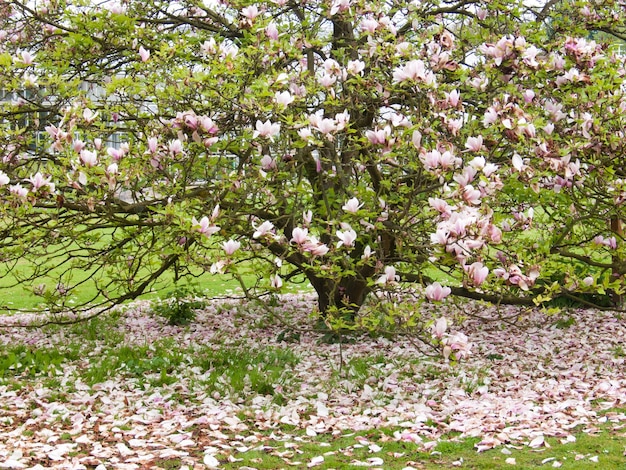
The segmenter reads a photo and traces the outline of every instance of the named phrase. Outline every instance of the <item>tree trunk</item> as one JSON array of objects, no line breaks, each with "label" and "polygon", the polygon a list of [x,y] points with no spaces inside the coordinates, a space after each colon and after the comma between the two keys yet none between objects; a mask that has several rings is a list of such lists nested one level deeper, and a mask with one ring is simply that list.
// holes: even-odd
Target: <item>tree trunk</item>
[{"label": "tree trunk", "polygon": [[[623,239],[623,225],[621,220],[616,217],[612,217],[610,221],[610,229],[620,240]],[[613,255],[612,258],[613,270],[612,274],[615,280],[619,279],[621,276],[621,271],[619,268],[621,261],[618,255]],[[620,294],[613,292],[611,296],[613,305],[615,307],[622,307],[624,300],[624,296]]]},{"label": "tree trunk", "polygon": [[352,277],[337,280],[321,278],[309,279],[318,295],[318,307],[322,318],[326,319],[330,313],[335,312],[339,314],[349,321],[353,321],[356,315],[365,301],[370,290],[365,279],[360,279]]}]

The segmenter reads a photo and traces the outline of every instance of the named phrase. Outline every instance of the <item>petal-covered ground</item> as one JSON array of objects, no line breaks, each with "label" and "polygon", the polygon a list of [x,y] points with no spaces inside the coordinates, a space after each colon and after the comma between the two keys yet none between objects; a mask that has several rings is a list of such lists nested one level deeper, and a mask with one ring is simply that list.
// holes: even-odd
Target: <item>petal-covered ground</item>
[{"label": "petal-covered ground", "polygon": [[[599,418],[598,411],[626,406],[625,323],[612,313],[579,309],[548,318],[538,311],[465,305],[465,321],[453,327],[470,336],[472,355],[456,366],[423,353],[415,339],[407,336],[392,339],[361,337],[353,344],[321,344],[309,314],[315,302],[313,296],[283,296],[272,310],[231,301],[213,301],[200,311],[192,325],[185,327],[167,326],[163,318],[150,314],[150,302],[138,302],[126,308],[120,318],[61,328],[32,329],[8,327],[0,329],[0,343],[11,355],[0,361],[0,468],[153,468],[157,463],[175,458],[190,468],[216,467],[251,449],[310,438],[327,433],[334,435],[385,426],[397,429],[393,438],[412,443],[416,449],[430,450],[442,436],[479,437],[478,450],[485,450],[507,442],[542,447],[546,436],[555,436],[567,442],[575,426],[592,432],[601,421],[626,422],[626,414],[614,412]],[[253,351],[271,351],[251,358],[238,386],[232,371],[238,359],[213,356],[204,363],[197,359],[207,351],[239,351],[241,357]],[[152,361],[147,365],[141,356],[123,363],[120,369],[97,380],[98,370],[105,370],[112,347],[116,351],[140,351]],[[306,326],[295,342],[278,342],[285,332],[285,322]],[[259,389],[257,377],[273,379],[268,390]],[[3,323],[28,322],[30,317],[3,317]],[[457,307],[448,306],[448,317],[458,317]]]}]

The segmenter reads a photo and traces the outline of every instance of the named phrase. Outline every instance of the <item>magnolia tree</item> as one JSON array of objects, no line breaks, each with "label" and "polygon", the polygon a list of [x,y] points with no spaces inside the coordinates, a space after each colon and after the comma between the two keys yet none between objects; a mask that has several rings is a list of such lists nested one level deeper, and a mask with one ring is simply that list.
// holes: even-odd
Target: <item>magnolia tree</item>
[{"label": "magnolia tree", "polygon": [[[169,271],[177,278],[206,272],[230,274],[240,280],[248,295],[280,291],[287,282],[309,282],[318,295],[321,315],[375,323],[375,313],[360,318],[365,300],[380,301],[389,293],[405,292],[434,302],[451,294],[490,301],[534,305],[562,296],[622,292],[626,267],[622,227],[626,200],[624,60],[611,52],[611,46],[588,39],[591,31],[622,35],[621,2],[549,2],[543,7],[527,7],[512,0],[422,1],[304,0],[70,1],[0,1],[2,108],[0,183],[3,275],[38,291],[56,309],[78,308],[74,296],[89,282],[97,293],[89,306],[108,307],[144,293]],[[435,334],[442,335],[446,324],[439,322]]]}]

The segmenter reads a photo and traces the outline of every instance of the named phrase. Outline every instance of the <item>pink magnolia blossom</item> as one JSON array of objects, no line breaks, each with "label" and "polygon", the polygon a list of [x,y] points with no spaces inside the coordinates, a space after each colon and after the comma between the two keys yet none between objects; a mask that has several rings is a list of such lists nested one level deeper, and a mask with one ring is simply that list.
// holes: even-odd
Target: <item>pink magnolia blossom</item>
[{"label": "pink magnolia blossom", "polygon": [[470,277],[473,285],[477,287],[481,285],[486,279],[490,270],[480,262],[474,262],[469,266],[465,266],[465,269]]},{"label": "pink magnolia blossom", "polygon": [[220,213],[220,206],[221,205],[217,204],[216,205],[213,209],[210,218],[211,221],[215,221],[219,215]]},{"label": "pink magnolia blossom", "polygon": [[338,13],[343,12],[349,10],[352,2],[352,0],[333,0],[331,6],[330,11],[330,15],[333,16],[337,14]]},{"label": "pink magnolia blossom", "polygon": [[482,150],[483,146],[483,137],[479,135],[480,136],[474,137],[472,136],[468,137],[468,138],[465,144],[465,148],[472,152],[478,152]]},{"label": "pink magnolia blossom", "polygon": [[27,66],[33,65],[35,57],[36,56],[27,51],[21,51],[20,54],[20,58],[19,58],[22,63]]},{"label": "pink magnolia blossom", "polygon": [[175,127],[186,127],[192,130],[196,130],[198,126],[199,122],[198,117],[194,111],[189,110],[182,112],[178,112],[175,119],[173,123]]},{"label": "pink magnolia blossom", "polygon": [[321,173],[323,168],[322,167],[322,162],[320,157],[319,154],[314,154],[313,157],[316,167],[316,171],[317,173]]},{"label": "pink magnolia blossom", "polygon": [[107,9],[113,14],[124,14],[126,11],[126,5],[121,4],[119,1],[115,0],[116,1],[108,2],[104,2],[103,6]]},{"label": "pink magnolia blossom", "polygon": [[274,227],[273,223],[269,221],[264,221],[262,224],[257,227],[253,227],[255,228],[255,232],[253,234],[253,238],[257,239],[258,238],[263,237],[267,235],[273,235],[272,231]]},{"label": "pink magnolia blossom", "polygon": [[345,230],[336,232],[336,235],[340,240],[337,245],[339,247],[343,245],[347,247],[352,247],[357,238],[356,232],[352,229]]},{"label": "pink magnolia blossom", "polygon": [[326,88],[330,88],[331,87],[336,83],[337,79],[338,78],[334,75],[330,75],[326,73],[319,78],[319,83],[322,87]]},{"label": "pink magnolia blossom", "polygon": [[286,107],[290,105],[294,100],[294,98],[289,91],[285,91],[281,92],[276,92],[274,96],[274,101],[281,106]]},{"label": "pink magnolia blossom", "polygon": [[510,56],[513,52],[515,44],[513,36],[505,36],[498,41],[495,45],[484,45],[479,48],[484,54],[493,58],[496,65],[500,66],[504,60]]},{"label": "pink magnolia blossom", "polygon": [[440,228],[435,231],[437,232],[430,235],[431,242],[435,244],[445,245],[449,242],[450,233],[447,229]]},{"label": "pink magnolia blossom", "polygon": [[324,62],[323,66],[326,73],[330,75],[341,75],[341,67],[335,59],[329,58],[324,61]]},{"label": "pink magnolia blossom", "polygon": [[469,185],[469,183],[473,181],[477,173],[477,169],[473,165],[469,165],[463,169],[463,173],[454,175],[453,179],[458,183],[460,187],[464,189],[465,186]]},{"label": "pink magnolia blossom", "polygon": [[463,126],[463,118],[459,118],[457,119],[446,119],[445,121],[448,128],[452,134],[456,136],[459,132]]},{"label": "pink magnolia blossom", "polygon": [[10,179],[7,174],[2,171],[0,171],[0,186],[4,186],[10,183]]},{"label": "pink magnolia blossom", "polygon": [[374,19],[370,17],[366,17],[361,21],[360,25],[360,29],[364,32],[371,34],[373,34],[378,27],[379,26],[379,22]]},{"label": "pink magnolia blossom", "polygon": [[478,171],[484,168],[486,163],[485,157],[481,156],[479,156],[472,159],[472,160],[468,162],[468,166],[475,171]]},{"label": "pink magnolia blossom", "polygon": [[395,267],[391,266],[386,266],[384,270],[384,274],[380,276],[376,282],[379,284],[391,284],[396,282],[400,280],[400,277],[396,273]]},{"label": "pink magnolia blossom", "polygon": [[75,152],[79,153],[85,148],[86,144],[82,140],[78,139],[77,139],[73,141],[72,146]]},{"label": "pink magnolia blossom", "polygon": [[598,235],[593,238],[593,243],[597,245],[603,245],[604,243],[604,238],[602,235]]},{"label": "pink magnolia blossom", "polygon": [[313,236],[311,236],[308,241],[303,244],[302,247],[303,250],[309,252],[314,256],[323,256],[327,254],[329,250],[328,246],[324,244],[319,242],[317,238]]},{"label": "pink magnolia blossom", "polygon": [[500,243],[502,240],[502,230],[496,226],[492,224],[490,224],[487,229],[487,232],[492,242],[496,243]]},{"label": "pink magnolia blossom", "polygon": [[456,108],[461,102],[460,96],[460,92],[459,91],[455,89],[448,93],[449,92],[444,92],[445,98],[447,103],[454,108]]},{"label": "pink magnolia blossom", "polygon": [[213,225],[207,216],[203,216],[199,222],[194,216],[192,219],[192,228],[195,230],[208,237],[215,233],[217,233],[220,229],[220,227]]},{"label": "pink magnolia blossom", "polygon": [[389,119],[391,122],[393,127],[404,127],[409,128],[412,124],[409,118],[405,115],[400,113],[394,112],[392,112],[389,117]]},{"label": "pink magnolia blossom", "polygon": [[429,170],[433,170],[438,167],[440,163],[440,159],[441,155],[439,151],[435,150],[426,153],[420,157],[422,160],[426,169]]},{"label": "pink magnolia blossom", "polygon": [[222,243],[222,247],[226,255],[229,256],[233,255],[236,251],[240,248],[241,244],[239,241],[230,239],[231,240],[225,241]]},{"label": "pink magnolia blossom", "polygon": [[522,94],[523,97],[525,102],[527,103],[531,103],[533,100],[535,96],[535,92],[531,89],[526,89]]},{"label": "pink magnolia blossom", "polygon": [[458,332],[443,338],[444,347],[443,354],[447,360],[453,352],[455,360],[460,360],[468,357],[471,353],[471,344],[470,344],[467,336],[462,333]]},{"label": "pink magnolia blossom", "polygon": [[442,168],[447,169],[451,168],[455,166],[459,163],[460,159],[458,159],[449,151],[445,151],[444,153],[440,154],[439,159],[439,163]]},{"label": "pink magnolia blossom", "polygon": [[266,138],[273,142],[274,137],[280,133],[280,123],[272,123],[269,119],[264,122],[257,120],[256,123],[256,129],[253,135],[253,139],[259,136]]},{"label": "pink magnolia blossom", "polygon": [[337,124],[337,130],[341,131],[345,129],[348,124],[350,120],[350,113],[346,110],[343,111],[345,112],[335,114],[335,121]]},{"label": "pink magnolia blossom", "polygon": [[279,35],[278,30],[276,24],[272,21],[266,26],[265,31],[266,36],[271,40],[275,41],[278,40]]},{"label": "pink magnolia blossom", "polygon": [[617,248],[617,244],[616,237],[612,236],[604,241],[604,244],[610,248],[614,250]]},{"label": "pink magnolia blossom", "polygon": [[348,113],[336,114],[335,119],[323,117],[323,111],[321,110],[308,116],[308,119],[311,126],[323,134],[328,135],[332,133],[343,129],[349,117]]},{"label": "pink magnolia blossom", "polygon": [[33,176],[27,179],[33,185],[33,193],[46,186],[47,186],[50,192],[54,192],[55,188],[55,184],[51,182],[51,177],[44,177],[39,171]]},{"label": "pink magnolia blossom", "polygon": [[220,57],[222,60],[233,59],[237,56],[239,49],[237,45],[224,42],[222,42],[219,46]]},{"label": "pink magnolia blossom", "polygon": [[538,267],[535,266],[530,269],[527,275],[523,273],[520,267],[515,264],[511,264],[508,269],[500,268],[493,269],[493,273],[497,276],[503,279],[512,285],[517,285],[521,290],[527,291],[533,285],[540,274]]},{"label": "pink magnolia blossom", "polygon": [[342,209],[346,212],[355,214],[363,205],[363,203],[359,203],[359,200],[355,197],[350,199],[342,206]]},{"label": "pink magnolia blossom", "polygon": [[217,44],[214,38],[212,36],[211,38],[203,43],[200,47],[202,53],[208,56],[208,55],[212,55],[216,53],[217,51]]},{"label": "pink magnolia blossom", "polygon": [[155,137],[149,137],[148,140],[148,150],[152,153],[156,153],[159,147],[159,141],[160,140]]},{"label": "pink magnolia blossom", "polygon": [[363,61],[359,60],[350,60],[352,61],[348,61],[348,64],[346,68],[347,72],[352,75],[358,75],[362,73],[365,68],[365,64]]},{"label": "pink magnolia blossom", "polygon": [[308,142],[312,140],[313,139],[313,135],[311,129],[308,127],[303,127],[305,128],[298,129],[297,133],[301,139]]},{"label": "pink magnolia blossom", "polygon": [[584,80],[584,77],[577,68],[573,67],[566,72],[562,75],[556,79],[556,84],[560,86],[569,83],[575,83]]},{"label": "pink magnolia blossom", "polygon": [[22,84],[24,88],[35,88],[39,86],[38,82],[38,78],[35,74],[29,73],[24,73],[24,74],[22,78]]},{"label": "pink magnolia blossom", "polygon": [[210,273],[213,274],[222,274],[224,273],[224,269],[227,265],[227,261],[223,260],[219,260],[217,261],[211,265],[210,269]]},{"label": "pink magnolia blossom", "polygon": [[434,75],[426,70],[425,64],[422,60],[416,59],[408,62],[402,66],[396,68],[393,72],[393,79],[394,83],[401,83],[405,81],[422,82],[428,84],[432,84],[434,81]]},{"label": "pink magnolia blossom", "polygon": [[310,225],[313,217],[313,214],[311,210],[309,210],[303,212],[303,224],[306,226]]},{"label": "pink magnolia blossom", "polygon": [[61,129],[53,125],[47,125],[49,126],[45,126],[45,130],[50,136],[51,137],[56,140],[60,135],[62,133]]},{"label": "pink magnolia blossom", "polygon": [[498,113],[493,107],[489,107],[485,112],[484,115],[483,120],[482,122],[484,127],[488,127],[493,124],[497,122],[499,117]]},{"label": "pink magnolia blossom", "polygon": [[444,217],[449,217],[452,212],[452,207],[445,200],[438,198],[429,198],[428,201],[430,206],[436,210]]},{"label": "pink magnolia blossom", "polygon": [[544,104],[544,109],[549,115],[550,119],[554,122],[558,122],[568,116],[562,111],[563,107],[563,104],[556,102],[552,100],[547,100]]},{"label": "pink magnolia blossom", "polygon": [[439,282],[434,282],[426,287],[425,292],[427,298],[432,301],[441,301],[447,297],[452,292],[449,286],[442,287]]},{"label": "pink magnolia blossom", "polygon": [[183,146],[182,142],[178,139],[174,139],[169,142],[168,147],[170,153],[174,156],[175,156],[183,152]]},{"label": "pink magnolia blossom", "polygon": [[283,284],[281,277],[277,274],[274,275],[270,276],[270,284],[272,288],[277,289],[277,290],[281,288]]},{"label": "pink magnolia blossom", "polygon": [[9,189],[10,193],[22,198],[26,198],[28,194],[28,190],[20,185],[21,184],[17,184],[9,187]]},{"label": "pink magnolia blossom", "polygon": [[260,13],[258,8],[255,4],[250,6],[246,7],[241,10],[241,15],[248,19],[248,20],[253,21],[259,14]]},{"label": "pink magnolia blossom", "polygon": [[543,130],[546,134],[551,135],[553,132],[555,127],[553,123],[552,122],[548,122],[543,128]]},{"label": "pink magnolia blossom", "polygon": [[391,130],[389,126],[384,126],[386,127],[382,129],[366,130],[366,136],[371,143],[375,145],[378,144],[386,144],[391,134]]},{"label": "pink magnolia blossom", "polygon": [[482,169],[483,174],[488,178],[492,175],[497,171],[499,167],[495,164],[491,163],[487,163]]},{"label": "pink magnolia blossom", "polygon": [[113,147],[108,147],[107,150],[107,154],[115,161],[119,161],[125,155],[125,151],[121,148],[117,149]]},{"label": "pink magnolia blossom", "polygon": [[412,143],[416,149],[420,149],[421,145],[422,135],[418,130],[415,130],[412,134]]},{"label": "pink magnolia blossom", "polygon": [[292,230],[292,237],[291,241],[297,243],[295,244],[301,245],[305,243],[307,241],[308,237],[308,229],[304,228],[296,227]]},{"label": "pink magnolia blossom", "polygon": [[517,154],[515,154],[512,158],[512,162],[513,166],[516,171],[521,172],[525,167],[524,163],[521,157]]},{"label": "pink magnolia blossom", "polygon": [[519,129],[522,133],[528,137],[533,138],[536,136],[536,130],[535,126],[532,122],[528,122],[523,118],[522,118],[518,121],[517,125]]},{"label": "pink magnolia blossom", "polygon": [[444,317],[440,317],[435,323],[432,328],[433,336],[440,339],[443,338],[444,335],[447,330],[448,326],[448,322],[446,318]]},{"label": "pink magnolia blossom", "polygon": [[206,132],[210,134],[216,134],[219,130],[219,129],[216,123],[210,117],[206,116],[199,116],[198,118],[201,129]]},{"label": "pink magnolia blossom", "polygon": [[143,46],[140,46],[138,51],[140,58],[142,62],[146,62],[149,60],[150,56],[150,51],[145,49]]},{"label": "pink magnolia blossom", "polygon": [[94,112],[90,109],[86,107],[83,111],[83,119],[87,122],[85,123],[90,124],[95,121],[99,113],[98,112]]},{"label": "pink magnolia blossom", "polygon": [[470,204],[477,205],[481,204],[481,194],[480,190],[476,189],[471,185],[464,186],[463,195],[463,199]]},{"label": "pink magnolia blossom", "polygon": [[275,159],[274,159],[268,155],[264,155],[261,159],[260,163],[261,167],[264,171],[268,171],[276,169],[277,167]]},{"label": "pink magnolia blossom", "polygon": [[533,45],[526,48],[522,55],[524,63],[526,63],[529,67],[536,68],[539,64],[536,59],[538,54],[539,54],[540,50]]},{"label": "pink magnolia blossom", "polygon": [[318,125],[314,127],[322,133],[325,134],[329,134],[337,130],[338,130],[338,128],[335,120],[329,118],[325,118],[320,121]]},{"label": "pink magnolia blossom", "polygon": [[80,153],[80,159],[86,167],[91,167],[95,166],[98,162],[98,160],[96,152],[92,152],[87,150],[82,150]]}]

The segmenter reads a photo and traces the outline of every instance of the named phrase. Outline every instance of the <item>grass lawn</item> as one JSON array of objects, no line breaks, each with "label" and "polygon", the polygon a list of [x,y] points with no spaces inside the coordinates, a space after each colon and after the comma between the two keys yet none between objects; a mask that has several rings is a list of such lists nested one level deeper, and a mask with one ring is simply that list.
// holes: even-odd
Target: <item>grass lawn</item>
[{"label": "grass lawn", "polygon": [[[201,274],[197,277],[188,277],[176,283],[172,272],[166,272],[150,291],[139,297],[140,300],[166,298],[171,295],[178,288],[182,288],[208,298],[219,297],[229,295],[241,290],[239,282],[227,274],[215,274],[207,273]],[[0,307],[11,312],[18,310],[31,310],[43,307],[44,303],[42,296],[35,293],[36,287],[43,283],[49,287],[56,285],[57,280],[52,277],[58,273],[53,269],[50,276],[36,281],[30,284],[16,284],[15,280],[8,276],[0,274]],[[69,305],[78,305],[97,297],[97,291],[92,283],[86,283],[70,295]],[[305,291],[311,288],[303,283],[285,286],[287,291]],[[74,282],[79,282],[87,277],[87,273],[80,273],[73,276]],[[253,285],[255,277],[251,275],[244,275],[243,278],[247,285]],[[27,265],[21,268],[26,273],[33,271]]]}]

